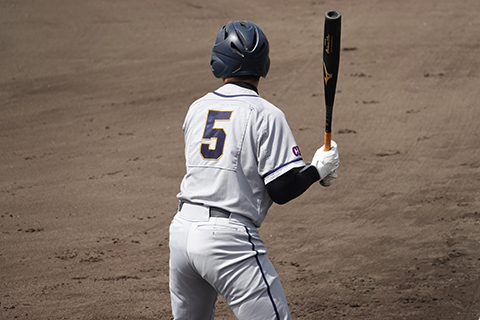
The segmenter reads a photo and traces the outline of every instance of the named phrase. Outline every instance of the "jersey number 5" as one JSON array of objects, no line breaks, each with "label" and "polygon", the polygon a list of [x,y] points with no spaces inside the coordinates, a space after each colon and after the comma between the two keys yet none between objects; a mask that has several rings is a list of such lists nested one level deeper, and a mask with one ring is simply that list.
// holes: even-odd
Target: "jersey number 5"
[{"label": "jersey number 5", "polygon": [[200,148],[200,152],[202,156],[205,160],[218,160],[223,154],[226,137],[226,131],[222,128],[218,128],[215,126],[217,121],[230,121],[232,111],[209,110],[207,117],[206,123],[202,140],[205,141],[209,141],[209,143],[202,143]]}]

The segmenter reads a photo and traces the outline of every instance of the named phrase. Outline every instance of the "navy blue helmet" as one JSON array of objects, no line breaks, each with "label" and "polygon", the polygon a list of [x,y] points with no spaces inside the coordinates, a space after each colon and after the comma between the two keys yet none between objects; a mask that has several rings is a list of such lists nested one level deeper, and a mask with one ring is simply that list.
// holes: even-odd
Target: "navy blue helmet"
[{"label": "navy blue helmet", "polygon": [[254,23],[250,21],[233,21],[222,27],[217,36],[216,41],[212,48],[212,56],[210,66],[213,73],[217,78],[226,78],[240,76],[258,76],[265,77],[268,72],[270,64],[269,51],[269,43],[263,31]]}]

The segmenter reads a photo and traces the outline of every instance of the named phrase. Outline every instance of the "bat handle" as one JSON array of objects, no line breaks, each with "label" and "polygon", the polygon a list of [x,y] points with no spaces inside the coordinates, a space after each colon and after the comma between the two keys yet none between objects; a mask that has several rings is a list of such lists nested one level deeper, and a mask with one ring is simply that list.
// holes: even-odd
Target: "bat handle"
[{"label": "bat handle", "polygon": [[325,132],[325,137],[324,142],[325,148],[324,146],[324,151],[329,151],[331,148],[331,132]]},{"label": "bat handle", "polygon": [[332,121],[333,109],[333,105],[331,106],[326,105],[325,110],[325,133],[324,144],[325,146],[324,151],[329,151],[331,148],[331,143]]}]

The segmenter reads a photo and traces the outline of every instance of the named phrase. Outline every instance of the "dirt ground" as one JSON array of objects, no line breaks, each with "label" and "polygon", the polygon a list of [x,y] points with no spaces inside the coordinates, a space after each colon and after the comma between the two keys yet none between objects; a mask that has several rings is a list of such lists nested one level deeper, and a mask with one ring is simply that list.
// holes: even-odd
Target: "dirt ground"
[{"label": "dirt ground", "polygon": [[[342,13],[342,53],[333,120],[333,138],[339,145],[341,164],[338,178],[330,189],[315,184],[304,195],[283,206],[273,205],[260,231],[282,281],[294,319],[479,320],[480,314],[480,1],[476,0],[368,0],[308,1],[88,0],[0,1],[0,319],[172,319],[168,288],[168,228],[176,209],[180,182],[185,171],[181,124],[191,102],[222,84],[209,71],[210,50],[219,28],[230,20],[251,20],[259,24],[270,40],[272,65],[268,77],[260,82],[260,94],[285,112],[306,160],[322,145],[324,108],[321,55],[324,12],[334,8]],[[234,319],[224,300],[219,298],[216,319]]]}]

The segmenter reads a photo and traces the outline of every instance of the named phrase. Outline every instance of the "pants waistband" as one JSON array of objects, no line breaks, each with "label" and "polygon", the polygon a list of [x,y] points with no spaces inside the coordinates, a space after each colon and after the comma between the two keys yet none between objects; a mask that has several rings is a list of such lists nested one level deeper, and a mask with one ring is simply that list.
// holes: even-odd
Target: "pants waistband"
[{"label": "pants waistband", "polygon": [[201,205],[193,204],[181,201],[179,205],[179,210],[177,211],[181,212],[184,206],[188,206],[192,205],[196,207],[200,207],[207,208],[208,210],[208,216],[210,217],[229,218],[230,218],[231,214],[232,213],[228,211],[220,208],[214,207],[208,207]]},{"label": "pants waistband", "polygon": [[215,207],[210,207],[199,204],[195,204],[181,201],[179,205],[178,214],[183,218],[190,221],[204,222],[209,221],[210,218],[215,217],[220,218],[224,218],[239,222],[243,224],[251,227],[255,227],[252,221],[248,218],[242,215],[234,213],[229,212],[223,209]]}]

